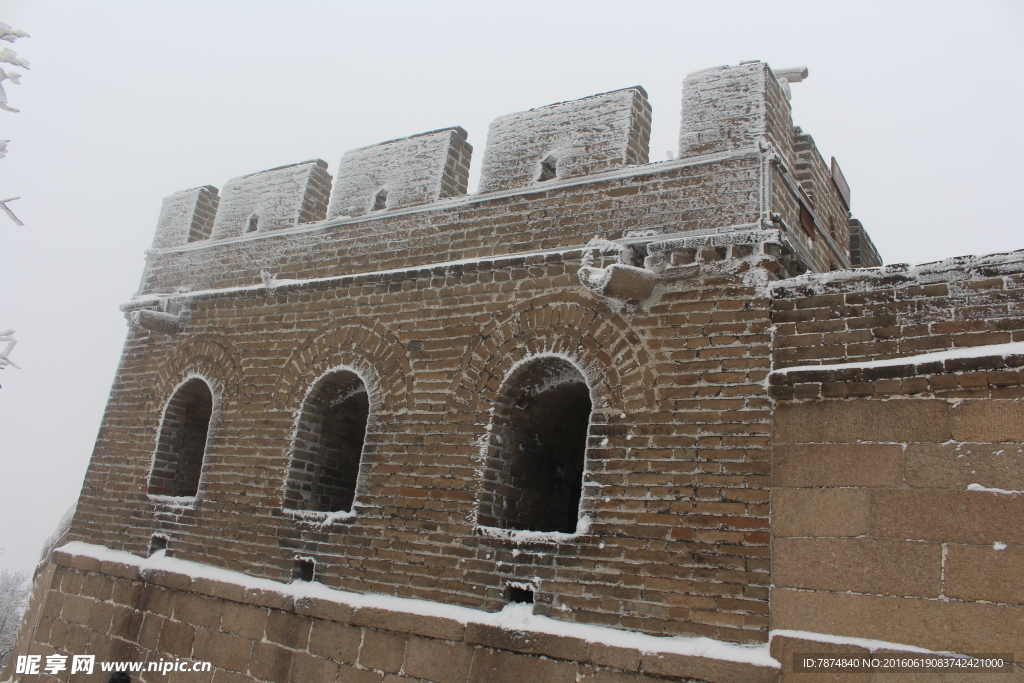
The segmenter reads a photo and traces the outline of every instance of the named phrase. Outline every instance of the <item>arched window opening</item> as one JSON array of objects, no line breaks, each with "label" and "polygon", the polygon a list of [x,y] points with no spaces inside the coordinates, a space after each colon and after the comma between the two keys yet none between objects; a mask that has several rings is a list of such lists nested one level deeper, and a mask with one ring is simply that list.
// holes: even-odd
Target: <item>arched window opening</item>
[{"label": "arched window opening", "polygon": [[387,203],[388,191],[385,189],[380,189],[374,196],[372,211],[379,211],[387,208]]},{"label": "arched window opening", "polygon": [[303,407],[296,431],[293,457],[284,506],[294,509],[331,513],[352,511],[369,412],[369,401],[365,384],[357,375],[348,371],[337,371],[322,379],[310,393]]},{"label": "arched window opening", "polygon": [[255,232],[258,230],[260,218],[258,214],[253,213],[248,218],[245,232],[248,233]]},{"label": "arched window opening", "polygon": [[165,410],[149,486],[149,494],[182,497],[196,496],[198,488],[213,409],[213,395],[206,382],[198,378],[193,378],[181,385],[168,403]]},{"label": "arched window opening", "polygon": [[511,381],[498,407],[496,424],[500,443],[487,471],[479,521],[483,525],[532,531],[574,533],[577,527],[582,489],[587,437],[592,406],[589,389],[581,372],[571,363],[561,358],[547,357],[532,361]]}]

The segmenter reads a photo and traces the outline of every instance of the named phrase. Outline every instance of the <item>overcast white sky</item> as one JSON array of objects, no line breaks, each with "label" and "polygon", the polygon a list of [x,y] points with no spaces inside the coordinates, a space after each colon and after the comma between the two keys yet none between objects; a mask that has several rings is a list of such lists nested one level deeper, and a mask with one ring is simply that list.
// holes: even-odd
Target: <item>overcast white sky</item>
[{"label": "overcast white sky", "polygon": [[31,569],[43,541],[78,494],[123,342],[126,322],[117,307],[135,292],[163,197],[175,191],[305,159],[323,158],[333,172],[342,153],[351,148],[452,125],[464,126],[476,151],[470,190],[475,189],[488,123],[498,115],[637,84],[647,88],[653,107],[652,161],[676,149],[682,80],[689,71],[752,59],[766,60],[774,67],[808,65],[811,78],[794,86],[794,120],[813,136],[825,158],[836,155],[852,188],[852,205],[888,263],[929,261],[952,256],[1024,248],[1021,211],[1024,146],[1024,4],[1020,0],[957,2],[657,2],[647,1],[342,2],[2,0],[0,19],[33,35],[12,46],[32,64],[19,85],[3,84],[19,114],[0,113],[0,139],[11,139],[7,158],[0,161],[0,197],[21,196],[10,205],[27,225],[19,229],[0,215],[0,328],[15,327],[19,344],[11,356],[23,368],[0,371],[0,548],[0,567]]}]

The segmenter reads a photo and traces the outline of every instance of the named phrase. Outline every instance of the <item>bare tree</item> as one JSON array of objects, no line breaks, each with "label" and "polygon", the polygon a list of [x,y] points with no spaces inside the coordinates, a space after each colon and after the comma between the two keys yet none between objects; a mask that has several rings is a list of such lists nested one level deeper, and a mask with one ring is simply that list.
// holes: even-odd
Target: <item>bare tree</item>
[{"label": "bare tree", "polygon": [[22,571],[12,572],[5,570],[0,570],[0,668],[6,665],[11,652],[16,644],[23,616],[27,608],[31,590],[27,572]]}]

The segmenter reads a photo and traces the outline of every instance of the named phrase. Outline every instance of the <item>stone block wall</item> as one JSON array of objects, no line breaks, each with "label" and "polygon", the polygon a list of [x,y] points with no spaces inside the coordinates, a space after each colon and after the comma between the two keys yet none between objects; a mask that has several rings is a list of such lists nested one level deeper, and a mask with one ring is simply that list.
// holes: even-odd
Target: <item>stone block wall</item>
[{"label": "stone block wall", "polygon": [[848,231],[850,239],[850,259],[853,266],[859,268],[879,267],[883,265],[883,261],[870,237],[859,220],[850,217],[848,221]]},{"label": "stone block wall", "polygon": [[679,148],[680,158],[732,151],[755,145],[761,140],[770,142],[788,165],[794,162],[793,126],[789,101],[769,66],[765,62],[753,61],[734,66],[721,66],[690,73],[684,81]]},{"label": "stone block wall", "polygon": [[[279,585],[268,582],[234,581],[231,572],[220,572],[213,578],[173,569],[154,568],[129,555],[112,561],[100,554],[57,552],[48,571],[36,620],[25,627],[33,642],[18,654],[94,654],[99,661],[152,662],[181,660],[212,663],[209,672],[132,673],[137,682],[194,681],[218,683],[315,681],[319,683],[483,683],[533,681],[560,683],[596,683],[674,681],[713,683],[775,683],[779,671],[767,656],[766,647],[753,654],[734,647],[731,659],[678,653],[657,648],[657,639],[644,640],[647,649],[603,642],[615,634],[559,634],[500,625],[467,609],[444,616],[422,612],[422,606],[398,601],[386,608],[357,595],[324,591],[308,584]],[[98,663],[94,674],[18,676],[20,681],[104,681],[109,675],[100,672]]]},{"label": "stone block wall", "polygon": [[951,260],[912,268],[892,267],[833,277],[805,276],[772,285],[776,370],[770,378],[770,392],[776,403],[772,420],[772,570],[771,627],[911,644],[933,650],[969,653],[1020,652],[1024,646],[1024,602],[1020,520],[1024,518],[1024,335],[1022,328],[1024,253]]},{"label": "stone block wall", "polygon": [[931,649],[961,652],[1020,652],[1024,646],[1024,593],[1021,589],[1024,504],[1024,489],[1024,400],[966,400],[954,403],[940,398],[891,398],[884,396],[782,404],[776,411],[773,424],[772,561],[771,628],[803,630],[913,644]]},{"label": "stone block wall", "polygon": [[723,160],[666,163],[652,179],[650,167],[638,167],[579,179],[575,185],[560,184],[523,191],[474,195],[439,203],[378,212],[352,219],[333,219],[298,232],[258,234],[229,244],[213,238],[197,247],[149,253],[139,293],[170,293],[184,285],[197,289],[243,286],[259,282],[262,269],[284,278],[316,278],[340,273],[353,274],[415,267],[466,259],[484,259],[532,251],[578,248],[596,235],[615,240],[634,232],[668,235],[682,232],[727,230],[733,226],[750,226],[759,220],[761,205],[758,191],[760,168],[757,150],[750,149]]}]

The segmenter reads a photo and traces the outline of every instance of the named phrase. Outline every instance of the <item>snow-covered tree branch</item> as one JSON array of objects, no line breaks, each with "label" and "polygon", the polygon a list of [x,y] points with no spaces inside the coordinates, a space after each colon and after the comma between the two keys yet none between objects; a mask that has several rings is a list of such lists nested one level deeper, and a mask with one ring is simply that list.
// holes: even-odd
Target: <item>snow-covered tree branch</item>
[{"label": "snow-covered tree branch", "polygon": [[[9,81],[15,84],[20,84],[21,74],[8,68],[0,68],[0,109],[17,114],[19,110],[8,105],[8,98],[3,81]],[[0,62],[29,70],[29,63],[18,55],[12,48],[5,47],[0,50]],[[13,28],[4,22],[0,22],[0,40],[14,43],[17,39],[30,36],[25,31]],[[6,204],[18,198],[14,197],[0,201],[0,210],[7,214],[15,224],[20,226],[24,225]],[[0,140],[0,159],[5,157],[9,140]]]}]

